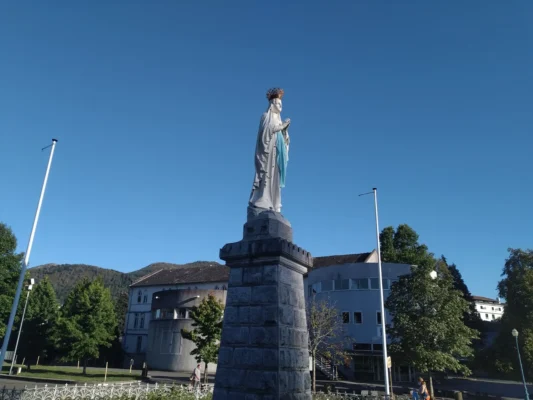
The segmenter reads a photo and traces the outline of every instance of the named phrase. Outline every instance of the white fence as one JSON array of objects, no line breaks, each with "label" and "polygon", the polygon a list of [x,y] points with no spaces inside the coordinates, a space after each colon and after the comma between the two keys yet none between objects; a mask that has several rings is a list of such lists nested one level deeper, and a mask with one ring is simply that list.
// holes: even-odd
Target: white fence
[{"label": "white fence", "polygon": [[212,386],[205,386],[196,390],[188,386],[172,386],[153,384],[145,384],[138,382],[139,383],[119,384],[106,384],[63,386],[45,386],[32,388],[14,389],[0,388],[0,400],[97,400],[124,399],[146,400],[150,393],[172,394],[174,398],[181,398],[177,396],[182,393],[185,399],[187,394],[193,398],[201,400],[210,398],[213,389]]},{"label": "white fence", "polygon": [[[204,400],[211,399],[213,387],[206,385],[196,390],[188,386],[175,386],[139,383],[81,385],[47,386],[31,388],[15,389],[0,388],[0,400],[126,400],[147,400],[150,393],[163,395],[168,394],[169,398],[176,399],[193,399]],[[390,400],[385,397],[374,392],[363,391],[359,394],[335,391],[334,393],[327,393],[319,392],[313,396],[313,400]],[[409,395],[394,396],[394,400],[411,400]]]}]

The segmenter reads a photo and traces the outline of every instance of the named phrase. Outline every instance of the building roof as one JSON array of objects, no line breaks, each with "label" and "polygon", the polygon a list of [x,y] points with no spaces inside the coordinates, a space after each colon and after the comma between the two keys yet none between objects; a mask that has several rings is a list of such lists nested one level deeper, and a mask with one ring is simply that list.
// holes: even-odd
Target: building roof
[{"label": "building roof", "polygon": [[227,282],[229,279],[229,267],[218,264],[211,264],[213,265],[208,265],[184,267],[169,269],[162,269],[147,275],[134,282],[130,287],[156,286],[182,284],[204,283],[213,282]]},{"label": "building roof", "polygon": [[497,299],[493,299],[481,296],[472,296],[473,300],[475,301],[482,302],[495,303],[499,303],[501,302]]},{"label": "building roof", "polygon": [[374,252],[367,252],[367,253],[336,255],[320,257],[313,257],[313,267],[314,269],[322,267],[354,263],[365,263],[371,256]]}]

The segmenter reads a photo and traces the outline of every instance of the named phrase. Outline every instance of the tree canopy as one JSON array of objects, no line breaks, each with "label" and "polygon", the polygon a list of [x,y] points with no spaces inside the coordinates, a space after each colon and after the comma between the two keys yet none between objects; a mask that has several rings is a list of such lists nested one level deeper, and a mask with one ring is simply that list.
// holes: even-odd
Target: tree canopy
[{"label": "tree canopy", "polygon": [[502,270],[502,279],[498,285],[499,295],[506,300],[505,311],[501,320],[501,330],[494,344],[490,357],[495,360],[494,365],[498,373],[509,373],[518,378],[520,373],[517,357],[515,340],[510,331],[516,329],[519,333],[518,338],[524,369],[528,377],[533,376],[533,250],[527,250],[508,248],[509,255]]},{"label": "tree canopy", "polygon": [[474,299],[462,277],[462,275],[455,264],[448,265],[446,259],[443,255],[441,259],[451,276],[453,288],[461,292],[464,299],[468,302],[469,306],[463,317],[465,324],[472,329],[482,332],[484,329],[483,322],[478,313]]},{"label": "tree canopy", "polygon": [[95,359],[99,357],[101,348],[110,346],[116,335],[116,329],[117,325],[114,306],[109,289],[105,288],[100,278],[91,282],[85,279],[78,283],[68,296],[63,307],[58,321],[56,333],[56,347],[64,352],[61,356],[67,360],[84,360],[84,375],[86,371],[86,363],[88,359]]},{"label": "tree canopy", "polygon": [[381,252],[383,262],[398,263],[402,263],[427,267],[433,267],[436,262],[433,253],[430,253],[426,244],[418,244],[419,236],[409,225],[401,224],[395,230],[392,226],[384,228],[380,235]]},{"label": "tree canopy", "polygon": [[[16,253],[17,244],[17,240],[11,229],[6,225],[0,222],[0,338],[4,337],[6,333],[7,324],[12,306],[21,270],[21,265],[23,258],[23,253]],[[26,292],[22,292],[21,298],[24,298]],[[21,308],[19,301],[19,311]]]},{"label": "tree canopy", "polygon": [[222,319],[224,311],[224,305],[211,294],[203,298],[199,306],[191,307],[190,316],[193,321],[192,326],[195,328],[192,330],[182,329],[182,337],[192,341],[197,347],[189,353],[194,356],[198,362],[205,362],[204,379],[207,384],[207,378],[208,364],[217,362],[222,330]]},{"label": "tree canopy", "polygon": [[[392,227],[384,228],[380,236],[383,261],[388,262],[412,264],[411,274],[402,277],[392,285],[386,304],[392,318],[392,324],[388,329],[388,334],[392,340],[390,347],[391,354],[400,361],[415,366],[420,372],[441,371],[451,371],[469,374],[470,370],[460,360],[473,356],[472,341],[478,337],[477,331],[465,325],[465,317],[469,312],[471,306],[464,293],[470,294],[456,267],[451,272],[445,258],[437,260],[425,244],[419,244],[419,235],[410,227],[404,224],[398,226],[396,230]],[[433,280],[429,274],[433,271],[437,271],[437,278]]]},{"label": "tree canopy", "polygon": [[389,348],[392,355],[403,362],[415,366],[420,372],[443,371],[459,372],[468,375],[471,371],[459,360],[473,356],[472,341],[479,336],[476,331],[466,326],[463,320],[464,313],[468,310],[469,304],[463,297],[461,292],[453,288],[453,282],[449,275],[443,274],[434,280],[430,277],[431,267],[413,267],[410,275],[401,277],[399,281],[393,284],[386,305],[392,316],[392,326],[388,327],[388,333],[393,341]]},{"label": "tree canopy", "polygon": [[46,277],[41,282],[37,282],[29,296],[28,305],[25,317],[18,353],[22,355],[28,360],[34,361],[39,357],[42,362],[54,355],[53,343],[52,338],[59,313],[59,307],[53,287]]}]

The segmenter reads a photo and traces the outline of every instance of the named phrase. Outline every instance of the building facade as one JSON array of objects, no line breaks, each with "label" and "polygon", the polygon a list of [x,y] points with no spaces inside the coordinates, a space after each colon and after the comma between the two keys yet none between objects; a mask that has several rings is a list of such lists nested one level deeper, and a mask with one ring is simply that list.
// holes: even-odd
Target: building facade
[{"label": "building facade", "polygon": [[132,359],[135,367],[140,367],[146,360],[146,353],[148,345],[148,335],[153,313],[152,308],[152,302],[155,298],[154,294],[162,291],[179,290],[226,290],[229,277],[229,268],[216,263],[204,266],[179,267],[172,269],[162,269],[143,277],[130,285],[128,310],[126,316],[124,334],[122,344],[125,354],[124,365],[128,367]]},{"label": "building facade", "polygon": [[[314,259],[314,268],[308,272],[305,282],[307,289],[306,297],[308,302],[313,300],[326,300],[336,307],[344,325],[344,334],[350,338],[350,345],[345,349],[350,351],[352,355],[350,367],[338,369],[348,378],[363,381],[381,380],[383,375],[383,354],[382,329],[383,317],[380,310],[380,297],[378,272],[377,253],[368,253],[326,257],[318,257]],[[411,266],[407,264],[382,263],[382,270],[383,285],[385,297],[388,296],[392,283],[398,280],[400,276],[410,274]],[[414,372],[409,368],[393,364],[393,381],[412,381]],[[385,310],[385,324],[391,324],[390,314]]]},{"label": "building facade", "polygon": [[[204,298],[211,295],[225,305],[227,291],[222,289],[180,289],[156,292],[153,294],[152,303],[151,323],[149,327],[146,354],[146,359],[149,369],[185,372],[191,372],[197,364],[195,358],[189,355],[195,347],[193,341],[182,339],[181,329],[193,330],[190,314],[191,308],[199,305]],[[209,364],[208,369],[211,373],[216,371],[216,364]]]},{"label": "building facade", "polygon": [[[229,268],[216,263],[206,267],[196,266],[161,270],[142,278],[130,286],[129,308],[127,313],[123,346],[126,354],[125,361],[126,366],[133,358],[135,366],[140,366],[146,361],[150,369],[178,371],[191,371],[196,361],[190,354],[193,344],[181,339],[181,328],[190,328],[191,321],[188,314],[191,307],[198,304],[204,296],[212,293],[225,304],[226,289],[229,277]],[[350,366],[341,371],[347,378],[360,380],[383,380],[381,324],[383,320],[380,311],[380,301],[377,252],[373,251],[368,253],[320,257],[314,257],[314,266],[304,277],[307,303],[312,299],[328,299],[337,309],[344,324],[344,332],[352,339],[349,348],[353,355]],[[390,286],[401,276],[410,273],[411,265],[382,263],[384,295],[389,294]],[[406,367],[398,366],[393,363],[393,381],[409,381],[413,379],[413,371]],[[385,323],[391,324],[390,316],[386,312]],[[210,365],[209,370],[214,372],[216,365]]]},{"label": "building facade", "polygon": [[503,316],[505,304],[501,303],[499,298],[495,299],[491,299],[486,297],[478,296],[473,296],[475,304],[476,310],[479,314],[480,318],[484,321],[490,322],[498,320]]}]

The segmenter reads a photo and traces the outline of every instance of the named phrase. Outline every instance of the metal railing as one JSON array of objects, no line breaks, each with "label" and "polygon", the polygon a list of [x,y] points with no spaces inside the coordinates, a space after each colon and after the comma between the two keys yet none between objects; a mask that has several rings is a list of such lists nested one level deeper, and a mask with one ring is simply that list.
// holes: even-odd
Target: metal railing
[{"label": "metal railing", "polygon": [[336,380],[338,379],[338,375],[336,366],[331,363],[329,359],[320,355],[318,355],[315,360],[315,362],[317,369],[321,371],[329,380]]}]

